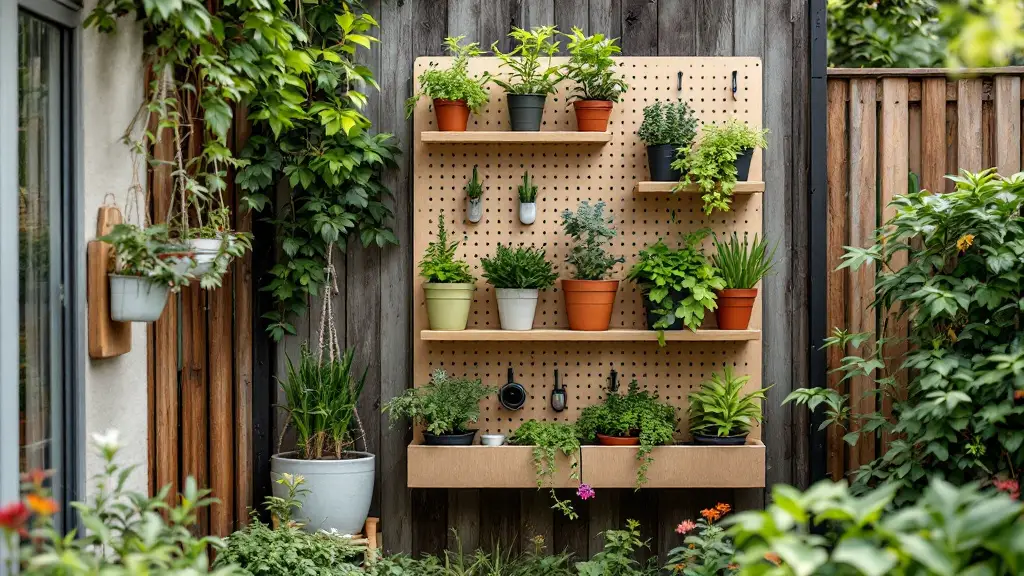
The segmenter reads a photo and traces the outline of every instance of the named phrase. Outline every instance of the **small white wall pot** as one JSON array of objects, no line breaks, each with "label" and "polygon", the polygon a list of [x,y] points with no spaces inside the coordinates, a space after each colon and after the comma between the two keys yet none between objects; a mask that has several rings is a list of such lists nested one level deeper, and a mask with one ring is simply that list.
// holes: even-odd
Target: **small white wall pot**
[{"label": "small white wall pot", "polygon": [[525,203],[521,202],[519,206],[519,218],[521,223],[525,225],[529,225],[534,223],[536,219],[536,214],[537,210],[535,202],[529,203]]},{"label": "small white wall pot", "polygon": [[501,446],[505,443],[506,435],[498,434],[482,434],[481,437],[481,444],[485,446],[493,446],[491,447]]},{"label": "small white wall pot", "polygon": [[527,331],[532,329],[536,310],[539,291],[535,289],[517,289],[495,288],[498,306],[500,323],[503,330],[520,331]]},{"label": "small white wall pot", "polygon": [[467,198],[468,204],[468,220],[472,223],[478,223],[482,218],[483,209],[482,208],[482,197],[480,198]]},{"label": "small white wall pot", "polygon": [[110,274],[109,278],[110,286],[110,312],[112,320],[122,322],[153,322],[159,318],[166,304],[170,287],[165,284],[156,283],[148,278],[136,276],[127,276]]},{"label": "small white wall pot", "polygon": [[[341,460],[310,460],[298,459],[296,452],[283,453],[272,456],[272,479],[276,480],[283,473],[304,476],[304,485],[310,492],[303,497],[301,506],[293,512],[293,519],[303,524],[303,529],[309,532],[336,530],[340,534],[357,534],[362,532],[370,507],[374,487],[375,456],[371,453],[351,451],[345,453]],[[287,487],[273,482],[273,494],[279,497],[287,497]]]}]

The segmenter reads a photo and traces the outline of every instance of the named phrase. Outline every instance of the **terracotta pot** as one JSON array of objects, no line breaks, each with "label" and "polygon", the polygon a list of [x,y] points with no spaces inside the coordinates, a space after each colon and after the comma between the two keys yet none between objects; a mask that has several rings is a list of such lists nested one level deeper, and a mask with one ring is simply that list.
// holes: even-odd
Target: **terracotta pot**
[{"label": "terracotta pot", "polygon": [[561,281],[570,330],[587,331],[604,331],[608,329],[619,283],[619,280],[576,280],[565,279]]},{"label": "terracotta pot", "polygon": [[466,131],[470,112],[467,103],[463,100],[454,100],[434,99],[433,104],[435,112],[438,130],[443,131]]},{"label": "terracotta pot", "polygon": [[724,289],[717,292],[717,303],[716,316],[719,330],[744,330],[748,328],[753,307],[758,291],[757,289]]},{"label": "terracotta pot", "polygon": [[607,131],[608,122],[613,106],[612,101],[594,100],[578,100],[573,103],[577,119],[577,127],[578,131],[596,132],[603,132]]},{"label": "terracotta pot", "polygon": [[599,445],[614,446],[636,446],[640,444],[640,440],[638,436],[621,437],[619,436],[611,436],[597,433],[597,437]]}]

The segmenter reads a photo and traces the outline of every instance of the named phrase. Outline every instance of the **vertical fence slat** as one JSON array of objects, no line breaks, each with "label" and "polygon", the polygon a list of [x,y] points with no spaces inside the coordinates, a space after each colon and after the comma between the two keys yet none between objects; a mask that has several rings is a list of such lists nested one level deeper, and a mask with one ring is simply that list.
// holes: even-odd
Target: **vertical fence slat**
[{"label": "vertical fence slat", "polygon": [[[258,504],[253,502],[253,467],[254,441],[252,412],[253,406],[253,351],[252,252],[248,251],[235,261],[233,274],[234,290],[234,333],[233,348],[235,368],[234,396],[235,408],[235,520],[237,524],[248,524],[248,507]],[[244,149],[251,131],[246,109],[240,107],[236,112],[234,135],[236,151]],[[252,231],[252,212],[243,208],[242,193],[238,189],[235,200],[236,230],[243,233]],[[259,338],[266,337],[260,333]]]},{"label": "vertical fence slat", "polygon": [[[847,104],[848,82],[843,79],[828,80],[827,139],[827,180],[829,204],[827,229],[828,233],[828,275],[826,279],[828,299],[827,314],[827,325],[829,329],[847,326],[846,310],[848,275],[846,270],[838,271],[844,246],[849,244],[847,228],[849,170],[848,157]],[[827,436],[828,472],[835,481],[841,479],[845,471],[843,431],[839,426],[834,425],[829,428]],[[830,370],[839,366],[843,353],[837,346],[827,350],[828,366]],[[841,377],[838,373],[829,373],[828,384],[830,388],[841,391],[842,386]]]},{"label": "vertical fence slat", "polygon": [[1020,169],[1021,153],[1021,120],[1020,116],[1021,106],[1021,83],[1019,77],[1011,76],[997,76],[994,82],[995,130],[995,164],[1000,174],[1007,175],[1017,173]]},{"label": "vertical fence slat", "polygon": [[449,489],[448,494],[448,542],[447,546],[449,550],[458,550],[460,544],[463,550],[473,551],[482,545],[487,546],[488,542],[481,542],[479,538],[480,532],[480,489]]},{"label": "vertical fence slat", "polygon": [[963,79],[958,81],[957,91],[958,129],[959,137],[957,141],[959,168],[974,171],[982,170],[982,142],[981,138],[982,130],[982,81],[978,79]]},{"label": "vertical fence slat", "polygon": [[549,552],[560,552],[554,549],[554,520],[549,493],[547,489],[527,490],[521,491],[520,502],[520,519],[521,523],[520,532],[520,550],[524,552],[531,551],[533,547],[532,538],[540,537]]},{"label": "vertical fence slat", "polygon": [[920,184],[923,189],[934,191],[942,191],[946,164],[946,82],[944,78],[927,78],[922,81],[921,122],[921,163]]}]

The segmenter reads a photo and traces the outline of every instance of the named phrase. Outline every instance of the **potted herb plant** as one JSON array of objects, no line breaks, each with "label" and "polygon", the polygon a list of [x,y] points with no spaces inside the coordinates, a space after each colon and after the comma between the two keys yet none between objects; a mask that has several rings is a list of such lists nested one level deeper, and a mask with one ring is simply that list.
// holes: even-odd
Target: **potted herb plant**
[{"label": "potted herb plant", "polygon": [[521,223],[528,226],[536,221],[536,201],[538,193],[538,187],[534,185],[527,170],[523,176],[522,184],[518,186],[519,206],[519,218]]},{"label": "potted herb plant", "polygon": [[573,238],[574,245],[566,261],[574,267],[575,271],[572,279],[562,279],[561,283],[565,301],[569,327],[572,330],[603,331],[608,329],[618,287],[620,281],[603,279],[615,265],[624,261],[623,257],[614,257],[606,251],[603,245],[617,234],[611,226],[612,218],[605,219],[603,211],[606,203],[600,202],[592,206],[586,201],[582,201],[575,213],[566,209],[562,215],[564,233]]},{"label": "potted herb plant", "polygon": [[438,217],[438,231],[436,239],[428,244],[424,257],[420,262],[420,274],[426,281],[423,285],[425,295],[429,325],[431,330],[465,330],[468,320],[475,284],[475,278],[470,271],[468,263],[464,260],[454,258],[459,245],[457,239],[449,242],[443,212]]},{"label": "potted herb plant", "polygon": [[[271,461],[271,472],[276,477],[287,475],[304,477],[308,492],[293,515],[307,531],[334,530],[344,534],[356,534],[362,530],[369,511],[374,486],[375,458],[371,453],[353,450],[359,429],[356,405],[364,386],[366,371],[358,377],[353,366],[354,351],[350,348],[337,358],[320,358],[304,346],[297,366],[288,360],[286,378],[280,383],[285,399],[283,409],[287,418],[287,426],[295,430],[296,450],[275,454]],[[288,495],[287,485],[275,483],[273,490],[276,497],[283,498]]]},{"label": "potted herb plant", "polygon": [[136,225],[123,223],[114,226],[110,233],[98,239],[112,245],[116,258],[115,273],[109,274],[110,290],[110,312],[112,320],[123,322],[152,322],[159,318],[166,304],[169,292],[189,283],[172,258],[161,257],[167,254],[173,254],[177,247],[168,240],[166,225],[154,225],[144,228]]},{"label": "potted herb plant", "polygon": [[765,400],[765,394],[770,387],[743,394],[743,390],[750,378],[749,376],[733,377],[731,366],[726,366],[722,374],[714,373],[710,379],[701,383],[700,390],[689,395],[688,415],[690,431],[697,444],[730,446],[745,444],[750,428],[757,422],[763,421],[760,400]]},{"label": "potted herb plant", "polygon": [[625,395],[609,391],[603,402],[583,408],[576,423],[577,430],[582,440],[610,446],[640,446],[636,459],[641,463],[637,472],[637,488],[641,487],[646,481],[646,473],[653,460],[651,453],[654,447],[659,445],[672,444],[675,427],[675,407],[659,400],[658,396],[645,390],[641,391],[635,378],[629,385]]},{"label": "potted herb plant", "polygon": [[425,445],[471,445],[478,430],[469,428],[470,424],[476,423],[480,414],[480,401],[497,391],[495,388],[484,386],[479,379],[456,378],[448,375],[442,368],[433,372],[429,383],[421,387],[407,389],[403,394],[390,400],[382,409],[391,416],[392,425],[404,418],[412,419],[414,423],[426,427],[423,433]]},{"label": "potted herb plant", "polygon": [[530,330],[533,326],[539,291],[552,286],[558,275],[553,272],[551,263],[546,260],[544,249],[520,246],[515,248],[500,243],[493,258],[483,258],[480,263],[484,270],[483,277],[495,287],[500,322],[502,330]]},{"label": "potted herb plant", "polygon": [[552,508],[558,510],[572,521],[578,517],[570,502],[559,499],[551,483],[557,470],[556,462],[559,452],[570,460],[570,479],[578,483],[581,482],[579,467],[580,439],[575,425],[570,422],[548,421],[539,421],[531,419],[523,423],[509,438],[510,445],[531,446],[533,459],[536,471],[538,490],[548,483],[553,503]]},{"label": "potted herb plant", "polygon": [[474,165],[471,179],[464,188],[467,197],[468,205],[468,220],[472,223],[478,223],[482,218],[482,201],[483,187],[478,178],[478,166]]},{"label": "potted herb plant", "polygon": [[[724,289],[725,283],[718,271],[706,258],[699,244],[711,230],[704,229],[685,235],[683,246],[677,249],[669,248],[662,240],[640,251],[638,260],[626,277],[635,282],[641,291],[647,316],[648,330],[681,330],[684,326],[694,331],[700,327],[704,319],[706,310],[716,308],[716,290]],[[658,339],[664,344],[663,331]]]},{"label": "potted herb plant", "polygon": [[671,166],[682,171],[683,177],[676,189],[686,184],[696,183],[702,195],[705,213],[710,215],[714,210],[729,211],[733,191],[737,180],[747,180],[754,148],[767,148],[767,130],[756,129],[733,119],[724,125],[704,124],[699,144],[692,144]]},{"label": "potted herb plant", "polygon": [[688,149],[692,144],[696,136],[698,121],[690,107],[685,101],[669,102],[659,101],[645,107],[643,111],[643,120],[637,135],[646,143],[649,171],[651,180],[660,182],[677,181],[681,178],[681,171],[671,167],[679,149]]},{"label": "potted herb plant", "polygon": [[570,39],[567,48],[570,56],[565,68],[565,76],[576,83],[568,99],[573,103],[577,119],[578,131],[606,131],[613,104],[619,102],[622,94],[629,88],[623,76],[618,73],[612,56],[621,52],[616,39],[606,39],[603,34],[586,36],[581,29],[574,27],[571,34],[565,35]]},{"label": "potted herb plant", "polygon": [[[540,131],[547,95],[554,93],[556,85],[562,77],[559,66],[552,65],[552,58],[559,50],[559,42],[553,40],[557,33],[555,26],[541,26],[528,31],[514,26],[509,35],[517,44],[509,53],[500,52],[497,41],[492,45],[491,50],[501,61],[501,67],[511,69],[506,79],[494,77],[493,82],[503,88],[506,92],[511,127],[512,131]],[[546,58],[546,63],[542,63],[542,58]]]},{"label": "potted herb plant", "polygon": [[741,243],[736,232],[724,242],[720,242],[716,236],[714,242],[717,252],[712,258],[714,264],[721,274],[724,284],[717,292],[718,307],[716,314],[719,329],[728,330],[745,330],[749,325],[752,310],[758,291],[756,287],[759,281],[771,271],[774,263],[774,256],[777,245],[769,250],[767,239],[761,239],[755,234],[751,244],[745,234]]},{"label": "potted herb plant", "polygon": [[479,56],[483,53],[476,42],[462,45],[465,36],[445,38],[446,48],[454,58],[450,68],[441,71],[434,63],[418,77],[419,91],[406,101],[406,114],[410,117],[420,97],[424,96],[432,98],[438,130],[445,131],[466,131],[470,112],[476,112],[489,101],[489,94],[485,87],[491,76],[486,73],[479,77],[472,77],[468,70],[470,58]]}]

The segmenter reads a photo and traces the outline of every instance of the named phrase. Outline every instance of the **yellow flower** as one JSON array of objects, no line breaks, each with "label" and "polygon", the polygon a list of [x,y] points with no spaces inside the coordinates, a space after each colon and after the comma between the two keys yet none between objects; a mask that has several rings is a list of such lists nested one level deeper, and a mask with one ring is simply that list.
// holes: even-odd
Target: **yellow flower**
[{"label": "yellow flower", "polygon": [[969,247],[972,246],[974,238],[975,238],[973,234],[965,234],[959,238],[956,243],[958,250],[962,253],[966,252]]},{"label": "yellow flower", "polygon": [[947,332],[947,334],[952,343],[956,343],[958,340],[956,332],[954,331],[952,327],[950,327]]},{"label": "yellow flower", "polygon": [[29,508],[35,513],[44,516],[51,516],[55,514],[59,511],[59,507],[55,501],[47,497],[34,494],[30,494],[26,496],[26,502]]}]

